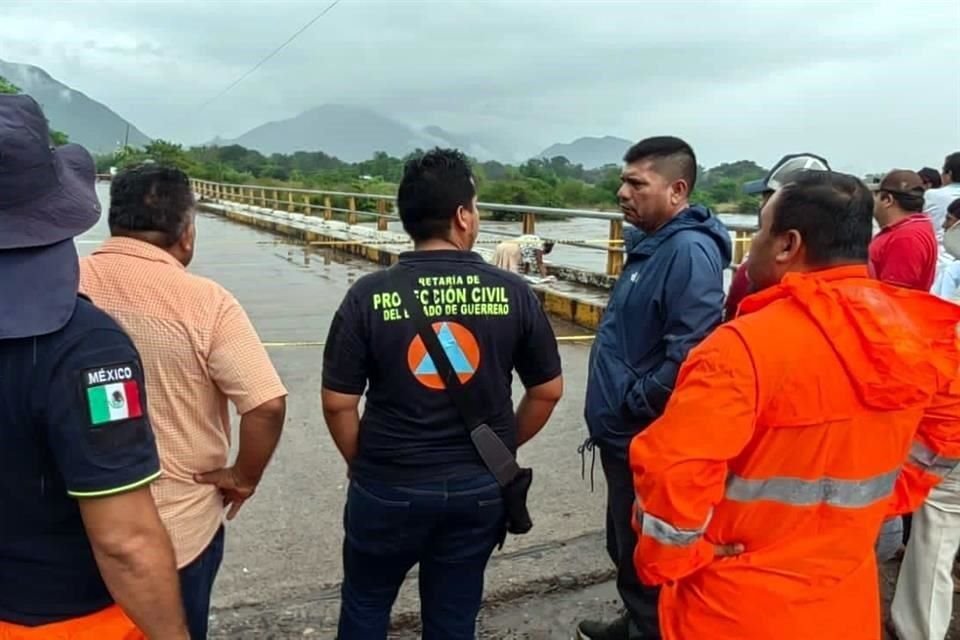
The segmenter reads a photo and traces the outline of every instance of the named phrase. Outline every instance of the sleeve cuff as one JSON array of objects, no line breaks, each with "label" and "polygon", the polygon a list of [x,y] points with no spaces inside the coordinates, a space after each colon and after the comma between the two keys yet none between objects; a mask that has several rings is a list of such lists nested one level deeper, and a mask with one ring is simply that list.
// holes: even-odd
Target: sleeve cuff
[{"label": "sleeve cuff", "polygon": [[276,384],[253,390],[249,394],[237,399],[231,399],[234,403],[239,414],[242,415],[251,411],[268,401],[279,398],[288,396],[288,391],[278,378]]},{"label": "sleeve cuff", "polygon": [[532,388],[549,382],[562,375],[562,368],[558,368],[545,374],[539,374],[535,376],[521,376],[521,382],[525,388]]},{"label": "sleeve cuff", "polygon": [[161,476],[161,471],[159,470],[150,475],[134,482],[124,485],[112,488],[90,491],[79,491],[67,490],[68,495],[75,498],[93,498],[106,497],[132,491],[150,484]]},{"label": "sleeve cuff", "polygon": [[340,394],[362,396],[366,388],[366,384],[360,385],[350,384],[328,379],[323,379],[322,384],[323,388]]}]

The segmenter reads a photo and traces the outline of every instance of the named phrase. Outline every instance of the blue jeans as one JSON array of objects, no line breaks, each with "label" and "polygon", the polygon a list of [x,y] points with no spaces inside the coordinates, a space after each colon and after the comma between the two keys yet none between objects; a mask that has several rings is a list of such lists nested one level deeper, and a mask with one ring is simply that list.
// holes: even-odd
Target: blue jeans
[{"label": "blue jeans", "polygon": [[179,570],[181,592],[188,626],[192,640],[207,640],[210,601],[213,585],[223,557],[224,545],[224,529],[222,525],[208,547],[193,562]]},{"label": "blue jeans", "polygon": [[894,517],[884,521],[875,544],[875,552],[878,563],[884,563],[894,558],[898,550],[903,546],[904,530],[903,519],[900,517]]},{"label": "blue jeans", "polygon": [[483,591],[484,573],[489,558],[505,533],[505,516],[500,489],[491,475],[485,473],[473,477],[400,486],[354,478],[350,483],[344,517],[345,537],[343,551],[344,575],[338,635],[339,640],[384,640],[387,636],[391,609],[403,580],[411,568],[418,563],[423,640],[473,640]]}]

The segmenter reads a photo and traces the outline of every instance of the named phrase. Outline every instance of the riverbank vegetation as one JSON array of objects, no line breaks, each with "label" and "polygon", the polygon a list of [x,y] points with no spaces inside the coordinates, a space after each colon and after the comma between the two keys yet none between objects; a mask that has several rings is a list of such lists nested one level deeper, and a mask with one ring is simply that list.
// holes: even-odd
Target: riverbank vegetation
[{"label": "riverbank vegetation", "polygon": [[[125,147],[114,153],[97,157],[98,172],[105,173],[112,167],[120,168],[149,160],[177,165],[196,178],[228,183],[382,194],[394,194],[406,158],[396,158],[381,152],[364,162],[346,163],[321,151],[266,155],[237,145],[218,147],[185,147],[157,139],[143,148]],[[530,159],[519,166],[494,161],[473,162],[481,201],[509,204],[567,208],[616,209],[620,167],[615,165],[594,169],[587,169],[562,157]],[[758,204],[756,198],[743,194],[742,184],[764,176],[765,170],[749,160],[722,164],[710,169],[701,168],[693,201],[707,205],[718,211],[754,212]]]}]

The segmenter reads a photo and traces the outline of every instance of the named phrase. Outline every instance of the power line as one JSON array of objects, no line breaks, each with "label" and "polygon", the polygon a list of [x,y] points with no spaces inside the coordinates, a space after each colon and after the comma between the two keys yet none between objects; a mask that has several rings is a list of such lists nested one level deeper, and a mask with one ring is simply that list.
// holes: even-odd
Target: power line
[{"label": "power line", "polygon": [[335,0],[309,21],[279,46],[219,93],[201,105],[199,109],[205,108],[223,96],[276,55],[342,1],[343,0]]}]

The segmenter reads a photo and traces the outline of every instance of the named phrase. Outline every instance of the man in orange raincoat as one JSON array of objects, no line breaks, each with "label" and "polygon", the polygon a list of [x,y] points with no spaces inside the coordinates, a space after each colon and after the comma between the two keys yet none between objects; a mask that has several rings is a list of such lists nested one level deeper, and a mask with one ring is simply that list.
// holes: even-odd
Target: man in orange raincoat
[{"label": "man in orange raincoat", "polygon": [[897,288],[870,279],[866,268],[873,202],[869,189],[856,178],[830,172],[805,172],[777,192],[762,211],[760,229],[751,248],[748,274],[760,291],[743,301],[738,318],[722,326],[690,353],[663,417],[631,441],[630,458],[637,493],[635,565],[643,582],[663,585],[659,605],[664,640],[877,640],[880,636],[880,614],[874,544],[884,518],[918,507],[929,490],[960,461],[960,385],[954,382],[959,362],[956,334],[960,308],[925,293]]}]

